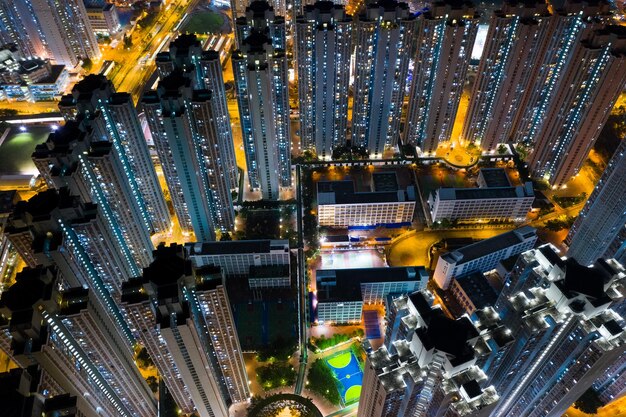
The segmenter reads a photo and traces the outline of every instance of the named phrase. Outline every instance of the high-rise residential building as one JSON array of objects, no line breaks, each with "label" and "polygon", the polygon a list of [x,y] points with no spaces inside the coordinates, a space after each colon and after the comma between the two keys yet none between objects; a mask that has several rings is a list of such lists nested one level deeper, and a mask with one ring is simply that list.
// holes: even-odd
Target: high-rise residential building
[{"label": "high-rise residential building", "polygon": [[26,369],[16,368],[4,373],[0,373],[0,391],[2,395],[3,413],[8,416],[17,417],[40,417],[63,416],[74,416],[97,417],[98,415],[81,396],[72,396],[66,393],[52,395],[40,389],[41,381],[46,377],[45,372],[39,366],[33,366]]},{"label": "high-rise residential building", "polygon": [[[247,8],[255,1],[245,0],[230,0],[233,20],[237,21],[236,20],[241,17],[246,16]],[[277,12],[277,14],[281,16],[286,16],[288,10],[287,1],[285,0],[271,0],[267,3]]]},{"label": "high-rise residential building", "polygon": [[510,140],[515,143],[522,143],[529,147],[539,136],[543,126],[549,116],[548,112],[555,111],[553,103],[557,95],[560,81],[564,79],[564,73],[570,66],[571,58],[576,46],[591,31],[603,25],[605,21],[610,15],[610,7],[607,1],[589,2],[565,1],[560,7],[552,7],[549,26],[543,40],[542,50],[537,58],[529,61],[527,66],[529,71],[533,73],[533,79],[528,86],[524,85],[520,86],[520,90],[524,89],[524,96],[517,106],[517,110],[511,130]]},{"label": "high-rise residential building", "polygon": [[527,160],[532,175],[545,178],[551,185],[560,187],[577,174],[599,134],[621,92],[621,88],[626,82],[626,30],[620,26],[606,26],[590,33],[584,38],[573,45],[570,57],[555,86],[556,92],[547,109],[544,120],[534,139],[533,149]]},{"label": "high-rise residential building", "polygon": [[251,2],[245,9],[245,13],[236,19],[235,24],[235,35],[237,47],[240,48],[243,42],[252,32],[253,28],[263,32],[270,38],[273,48],[286,51],[286,24],[284,14],[275,12],[275,8],[269,2],[262,0],[257,0]]},{"label": "high-rise residential building", "polygon": [[536,80],[537,72],[544,56],[546,47],[553,33],[554,20],[548,10],[548,4],[544,2],[534,1],[524,3],[512,1],[506,1],[499,10],[494,11],[490,18],[487,36],[470,99],[468,111],[463,128],[462,139],[477,144],[485,151],[495,151],[498,145],[509,141],[524,95]]},{"label": "high-rise residential building", "polygon": [[127,249],[120,247],[117,239],[95,204],[89,203],[81,203],[79,197],[70,195],[68,188],[62,188],[58,190],[51,189],[38,193],[27,201],[18,202],[7,220],[6,235],[14,248],[29,267],[56,265],[58,272],[58,281],[64,283],[62,287],[83,286],[107,293],[119,300],[122,283],[140,273]]},{"label": "high-rise residential building", "polygon": [[114,323],[125,344],[130,348],[135,341],[123,313],[118,306],[121,295],[122,282],[140,273],[124,243],[120,245],[109,225],[98,210],[96,205],[89,203],[81,203],[79,197],[71,196],[66,188],[58,190],[50,189],[16,205],[7,222],[6,234],[10,242],[29,267],[42,266],[55,269],[56,285],[64,289],[75,287],[89,288],[95,296],[94,300]]},{"label": "high-rise residential building", "polygon": [[249,396],[248,380],[229,302],[224,285],[224,275],[219,267],[193,268],[182,247],[174,244],[168,247],[160,245],[154,253],[155,260],[144,272],[143,276],[125,283],[123,299],[139,339],[145,346],[160,372],[166,385],[183,412],[197,411],[201,417],[227,417],[230,404],[247,400]]},{"label": "high-rise residential building", "polygon": [[150,263],[152,244],[150,237],[151,223],[140,196],[136,195],[136,189],[127,173],[127,157],[123,148],[107,140],[108,134],[103,120],[105,116],[101,111],[82,115],[77,121],[71,120],[50,135],[45,143],[37,145],[32,156],[35,164],[49,187],[54,188],[68,187],[73,195],[79,195],[83,201],[96,203],[101,217],[108,222],[122,252],[132,258],[126,261],[136,263],[135,270]]},{"label": "high-rise residential building", "polygon": [[15,44],[19,52],[26,57],[32,57],[49,58],[47,46],[43,40],[43,35],[37,32],[33,24],[32,18],[26,21],[22,20],[21,16],[33,16],[32,4],[26,1],[22,2],[18,2],[11,0],[2,0],[0,3],[0,39],[4,45],[11,43]]},{"label": "high-rise residential building", "polygon": [[438,260],[435,269],[433,278],[439,287],[447,290],[453,278],[463,276],[474,271],[485,272],[495,269],[500,261],[528,250],[532,249],[537,239],[536,229],[529,226],[523,226],[517,229],[472,244],[442,255]]},{"label": "high-rise residential building", "polygon": [[418,27],[418,20],[411,13],[407,3],[386,0],[381,2],[367,4],[364,13],[358,17],[353,24],[355,29],[355,71],[351,145],[366,148],[370,158],[381,158],[386,147],[397,146],[400,128],[400,121],[405,94],[409,62],[415,50],[415,43]]},{"label": "high-rise residential building", "polygon": [[626,248],[624,241],[621,235],[626,225],[626,141],[622,141],[607,166],[594,190],[572,226],[565,241],[569,245],[568,256],[573,257],[584,265],[589,265],[599,258],[621,257]]},{"label": "high-rise residential building", "polygon": [[58,292],[55,267],[41,267],[24,269],[17,277],[16,283],[3,293],[0,299],[0,310],[3,316],[8,319],[13,357],[22,368],[39,365],[48,375],[50,382],[44,383],[41,388],[54,392],[61,388],[64,393],[83,398],[94,413],[132,417],[150,417],[156,414],[156,400],[133,361],[132,346],[125,342],[113,320],[97,301],[97,297],[92,291],[80,287]]},{"label": "high-rise residential building", "polygon": [[219,52],[213,50],[203,51],[202,46],[195,35],[189,34],[182,34],[169,44],[169,51],[159,53],[155,60],[159,76],[162,80],[176,68],[194,66],[193,79],[193,88],[211,90],[214,114],[214,121],[217,127],[217,132],[219,140],[220,156],[227,171],[232,189],[237,187],[238,170],[236,162],[230,118],[226,99],[226,95]]},{"label": "high-rise residential building", "polygon": [[490,360],[485,361],[484,370],[502,398],[490,416],[497,417],[520,415],[531,417],[563,415],[567,408],[583,394],[597,378],[604,374],[609,366],[623,356],[626,346],[626,335],[623,328],[623,317],[618,311],[619,304],[623,302],[623,287],[626,281],[626,273],[623,267],[613,259],[599,259],[592,267],[582,266],[573,258],[560,258],[555,247],[545,245],[521,255],[512,273],[506,281],[495,307],[514,339],[505,349],[492,351]]},{"label": "high-rise residential building", "polygon": [[347,136],[348,99],[350,75],[350,60],[352,49],[352,20],[345,12],[345,8],[330,1],[319,1],[312,5],[305,6],[303,15],[298,16],[295,24],[296,52],[297,63],[300,127],[300,136],[303,148],[315,150],[318,158],[328,160],[332,158],[333,148],[346,144]]},{"label": "high-rise residential building", "polygon": [[[235,80],[249,183],[252,189],[260,189],[264,199],[276,200],[279,196],[280,187],[291,187],[291,157],[287,62],[285,50],[274,48],[275,40],[269,38],[272,34],[262,18],[259,23],[255,20],[250,23],[251,27],[250,34],[242,42],[239,49],[234,52],[232,57]],[[249,7],[254,8],[265,3],[256,1]]]},{"label": "high-rise residential building", "polygon": [[15,253],[15,251],[10,241],[4,232],[8,222],[8,217],[13,211],[16,203],[20,201],[19,193],[15,190],[10,191],[0,191],[0,278],[4,278],[9,269],[13,257]]},{"label": "high-rise residential building", "polygon": [[454,123],[463,92],[472,49],[478,28],[478,16],[471,2],[460,2],[443,0],[433,3],[431,8],[418,18],[416,54],[406,122],[404,129],[404,143],[416,146],[424,153],[434,153],[439,143],[450,140]]},{"label": "high-rise residential building", "polygon": [[102,117],[92,118],[94,124],[99,123],[98,130],[104,130],[106,135],[103,139],[112,143],[123,167],[123,173],[127,179],[128,185],[132,191],[129,195],[134,198],[139,209],[145,212],[141,216],[148,219],[153,233],[165,232],[170,229],[170,214],[161,189],[158,180],[139,118],[130,94],[126,93],[116,93],[112,84],[105,76],[92,74],[75,84],[70,95],[63,96],[59,105],[60,110],[66,121],[78,118],[84,118],[96,113],[100,113]]},{"label": "high-rise residential building", "polygon": [[598,379],[593,383],[592,387],[598,394],[601,400],[606,404],[622,397],[626,394],[626,354],[624,356],[608,366]]},{"label": "high-rise residential building", "polygon": [[496,323],[489,329],[481,328],[465,316],[455,320],[446,316],[440,307],[432,305],[432,294],[425,292],[418,292],[396,298],[389,307],[390,313],[399,319],[391,322],[393,338],[386,340],[384,346],[368,354],[364,369],[363,381],[357,417],[384,417],[388,416],[409,417],[444,416],[455,417],[487,411],[499,398],[494,388],[486,384],[487,377],[476,364],[482,353],[486,340],[497,338],[500,327]]},{"label": "high-rise residential building", "polygon": [[[232,201],[230,180],[226,163],[228,159],[222,156],[227,147],[221,148],[222,139],[216,119],[216,109],[220,97],[214,97],[211,91],[204,89],[193,89],[192,68],[186,70],[176,69],[160,81],[157,91],[146,94],[142,101],[147,118],[164,171],[170,194],[182,191],[182,198],[177,198],[174,206],[183,230],[188,230],[190,224],[197,239],[201,241],[215,240],[215,230],[229,231],[234,228],[234,211]],[[174,165],[165,169],[166,164]]]},{"label": "high-rise residential building", "polygon": [[25,0],[17,2],[7,0],[3,0],[0,7],[1,32],[5,32],[12,41],[20,46],[24,53],[35,54],[40,57],[49,58],[57,63],[72,67],[76,66],[83,59],[96,59],[101,56],[96,37],[89,21],[83,0]]}]

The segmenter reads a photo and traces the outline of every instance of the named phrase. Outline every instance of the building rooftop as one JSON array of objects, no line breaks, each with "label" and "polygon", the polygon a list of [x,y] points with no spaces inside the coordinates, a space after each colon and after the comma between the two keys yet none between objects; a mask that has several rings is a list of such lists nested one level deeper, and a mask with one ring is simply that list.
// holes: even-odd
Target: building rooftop
[{"label": "building rooftop", "polygon": [[19,201],[19,195],[16,190],[11,190],[9,191],[0,191],[0,214],[7,214],[12,212],[14,207]]},{"label": "building rooftop", "polygon": [[439,200],[466,200],[489,199],[504,199],[528,197],[534,197],[534,192],[532,187],[532,183],[528,182],[524,186],[508,187],[473,188],[440,188],[434,192],[438,194]]},{"label": "building rooftop", "polygon": [[494,252],[514,245],[522,242],[527,239],[536,238],[536,229],[529,226],[523,226],[515,230],[503,233],[494,237],[477,242],[441,256],[445,260],[450,263],[465,263],[482,257]]},{"label": "building rooftop", "polygon": [[339,204],[352,204],[375,203],[393,202],[414,201],[415,197],[414,187],[410,186],[405,190],[399,190],[395,178],[395,173],[382,173],[372,175],[372,180],[375,186],[378,185],[383,189],[374,188],[374,191],[362,192],[356,192],[353,180],[333,181],[320,181],[317,183],[318,205]]},{"label": "building rooftop", "polygon": [[56,271],[48,267],[38,267],[36,268],[26,268],[17,274],[15,283],[4,292],[0,298],[0,310],[3,314],[6,312],[11,312],[13,317],[12,324],[17,312],[32,313],[35,305],[39,300],[50,300],[54,289],[54,283],[56,276]]},{"label": "building rooftop", "polygon": [[268,240],[253,240],[231,241],[208,242],[198,243],[191,243],[185,244],[185,250],[189,256],[198,255],[247,254],[260,253],[269,253],[277,250],[289,253],[289,242],[286,240]]},{"label": "building rooftop", "polygon": [[600,303],[601,304],[610,300],[605,291],[605,284],[609,283],[612,277],[607,271],[601,268],[584,266],[579,264],[574,258],[567,258],[565,261],[565,275],[563,279],[555,282],[558,288],[569,298],[573,298],[580,294],[586,296],[594,304]]},{"label": "building rooftop", "polygon": [[384,282],[401,282],[427,280],[428,274],[423,266],[416,267],[391,267],[325,270],[317,270],[316,274],[317,290],[317,299],[322,302],[341,301],[362,301],[361,288],[361,284],[367,283]]},{"label": "building rooftop", "polygon": [[479,175],[487,187],[510,187],[511,185],[505,169],[501,168],[483,168],[479,170]]},{"label": "building rooftop", "polygon": [[485,307],[493,305],[497,301],[498,294],[481,271],[475,271],[468,274],[456,278],[456,282],[462,289],[477,309],[481,309]]},{"label": "building rooftop", "polygon": [[147,267],[143,269],[143,283],[151,283],[156,291],[156,296],[158,299],[173,298],[178,295],[179,287],[178,280],[183,277],[192,275],[192,270],[191,261],[185,258],[183,246],[175,244],[168,246],[160,244],[154,252],[154,261]]},{"label": "building rooftop", "polygon": [[474,350],[469,343],[471,339],[478,337],[478,332],[470,320],[465,316],[455,320],[446,316],[442,309],[436,308],[431,308],[431,313],[426,321],[426,326],[417,328],[414,332],[427,350],[435,349],[447,353],[450,357],[450,363],[454,366],[464,363],[470,360],[474,357]]},{"label": "building rooftop", "polygon": [[71,195],[68,188],[63,187],[59,189],[48,189],[39,193],[27,200],[18,202],[15,206],[11,217],[15,219],[20,219],[27,215],[28,222],[33,221],[33,222],[50,219],[52,210],[59,208],[60,209],[74,207],[78,207],[79,203],[79,198]]}]

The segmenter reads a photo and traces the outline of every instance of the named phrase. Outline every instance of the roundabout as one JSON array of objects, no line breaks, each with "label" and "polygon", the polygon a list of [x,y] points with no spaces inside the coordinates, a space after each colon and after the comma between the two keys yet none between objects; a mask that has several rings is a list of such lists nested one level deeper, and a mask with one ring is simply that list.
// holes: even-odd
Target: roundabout
[{"label": "roundabout", "polygon": [[248,417],[324,417],[319,410],[312,402],[311,400],[295,394],[276,394],[259,400],[251,406],[248,412]]}]

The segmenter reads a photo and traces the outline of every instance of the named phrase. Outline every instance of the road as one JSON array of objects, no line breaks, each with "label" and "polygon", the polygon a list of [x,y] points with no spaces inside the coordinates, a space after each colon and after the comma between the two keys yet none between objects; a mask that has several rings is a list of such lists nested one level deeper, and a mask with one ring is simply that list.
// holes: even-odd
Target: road
[{"label": "road", "polygon": [[155,70],[154,60],[152,59],[146,64],[142,65],[141,60],[148,55],[153,58],[156,51],[160,44],[165,40],[166,36],[171,35],[170,39],[175,38],[174,29],[184,15],[198,4],[199,0],[176,0],[160,11],[153,24],[145,28],[136,28],[131,35],[133,46],[129,49],[124,49],[123,41],[115,48],[104,47],[102,58],[102,62],[108,60],[115,61],[119,67],[112,71],[111,79],[117,91],[129,92],[136,101],[139,97],[146,82]]},{"label": "road", "polygon": [[303,225],[303,216],[301,177],[301,167],[297,164],[296,169],[297,212],[297,216],[298,246],[297,250],[298,274],[297,278],[298,304],[298,315],[300,358],[300,364],[296,383],[294,393],[300,395],[304,385],[308,355],[307,347],[308,303],[305,267]]},{"label": "road", "polygon": [[407,233],[394,241],[387,251],[387,259],[389,266],[427,266],[430,264],[429,255],[429,249],[435,243],[445,238],[460,238],[471,237],[475,239],[486,239],[501,234],[516,227],[511,226],[510,229],[504,228],[493,228],[487,227],[483,229],[465,229],[438,231],[419,231]]}]

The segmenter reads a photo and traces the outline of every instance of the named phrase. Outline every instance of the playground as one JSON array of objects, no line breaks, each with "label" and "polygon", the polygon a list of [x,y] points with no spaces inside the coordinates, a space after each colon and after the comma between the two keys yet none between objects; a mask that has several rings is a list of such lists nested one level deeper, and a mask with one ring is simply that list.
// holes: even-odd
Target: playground
[{"label": "playground", "polygon": [[330,357],[326,361],[334,376],[338,383],[338,387],[340,395],[346,406],[359,400],[362,387],[363,374],[358,361],[354,354],[350,350],[340,352]]}]

